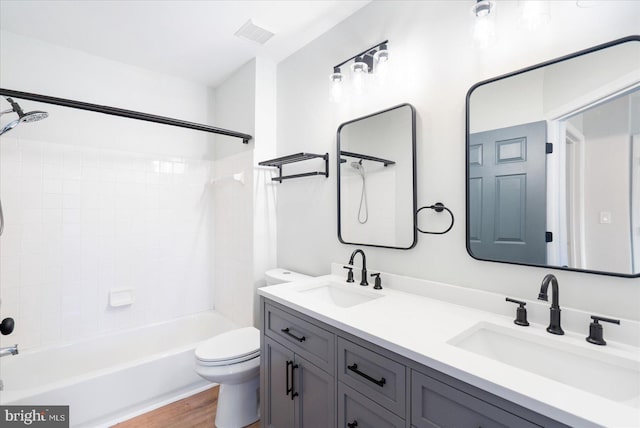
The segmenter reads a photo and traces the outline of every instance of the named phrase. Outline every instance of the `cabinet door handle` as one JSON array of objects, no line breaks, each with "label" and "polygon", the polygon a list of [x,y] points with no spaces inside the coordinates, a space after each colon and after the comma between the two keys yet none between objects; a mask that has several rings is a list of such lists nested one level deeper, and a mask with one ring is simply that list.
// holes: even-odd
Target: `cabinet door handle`
[{"label": "cabinet door handle", "polygon": [[294,388],[293,390],[295,384],[294,375],[294,370],[298,368],[300,366],[297,364],[293,364],[293,362],[291,362],[291,390],[290,388],[291,394],[291,400],[294,400],[294,398],[299,395],[297,392],[294,392]]},{"label": "cabinet door handle", "polygon": [[287,359],[286,364],[286,369],[285,367],[286,375],[286,395],[289,395],[290,392],[292,392],[292,386],[290,386],[290,375],[289,366],[292,365],[293,365],[293,361],[288,361]]},{"label": "cabinet door handle", "polygon": [[364,373],[359,370],[357,364],[353,363],[355,364],[346,367],[350,370],[371,382],[381,387],[385,386],[386,380],[384,377],[379,380],[376,379]]},{"label": "cabinet door handle", "polygon": [[347,423],[347,427],[350,428],[354,428],[358,426],[357,420],[355,420],[351,423]]},{"label": "cabinet door handle", "polygon": [[300,337],[295,335],[291,333],[289,328],[280,329],[282,330],[280,331],[295,339],[300,342],[304,342],[306,339],[306,337],[304,336]]}]

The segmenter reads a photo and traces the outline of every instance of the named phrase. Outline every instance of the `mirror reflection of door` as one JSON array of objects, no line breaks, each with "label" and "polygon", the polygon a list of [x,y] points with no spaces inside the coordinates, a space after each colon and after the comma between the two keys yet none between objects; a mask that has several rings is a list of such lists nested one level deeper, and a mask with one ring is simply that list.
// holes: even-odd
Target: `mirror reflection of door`
[{"label": "mirror reflection of door", "polygon": [[638,170],[638,138],[640,117],[634,119],[633,110],[637,111],[639,89],[618,95],[604,102],[599,102],[561,120],[565,146],[563,163],[566,167],[566,199],[562,200],[552,197],[548,200],[552,208],[558,210],[567,221],[559,224],[567,228],[566,241],[561,244],[561,259],[573,267],[624,272],[638,272],[638,235],[639,199]]},{"label": "mirror reflection of door", "polygon": [[469,213],[472,220],[470,224],[470,249],[474,257],[534,264],[546,264],[546,121],[532,123],[470,134],[469,157]]},{"label": "mirror reflection of door", "polygon": [[[467,249],[476,259],[578,270],[622,276],[640,277],[640,36],[632,36],[476,84],[467,93]],[[518,136],[491,134],[537,122],[546,122],[547,141],[554,149],[545,158],[546,186],[541,182],[533,187],[537,197],[547,198],[539,203],[527,202],[532,192],[530,171],[526,177],[516,170],[505,173],[497,162],[495,149],[477,141],[481,135],[494,144]],[[527,250],[532,237],[542,241],[546,233],[552,235],[552,241]],[[527,164],[534,152],[527,146]],[[515,143],[500,148],[511,151]],[[546,204],[546,213],[535,211]],[[512,169],[519,162],[505,163]],[[509,200],[497,191],[510,195]],[[530,220],[538,223],[534,230]],[[545,219],[546,226],[538,220]]]}]

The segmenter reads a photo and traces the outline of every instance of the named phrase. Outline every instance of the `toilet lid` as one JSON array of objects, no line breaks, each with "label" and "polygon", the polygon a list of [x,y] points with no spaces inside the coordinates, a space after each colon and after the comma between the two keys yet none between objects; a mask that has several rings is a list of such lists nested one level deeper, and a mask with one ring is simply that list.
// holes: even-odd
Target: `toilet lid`
[{"label": "toilet lid", "polygon": [[240,362],[254,357],[259,354],[260,342],[260,334],[259,330],[253,327],[247,327],[227,332],[214,337],[200,344],[195,351],[196,358],[201,361],[208,362]]}]

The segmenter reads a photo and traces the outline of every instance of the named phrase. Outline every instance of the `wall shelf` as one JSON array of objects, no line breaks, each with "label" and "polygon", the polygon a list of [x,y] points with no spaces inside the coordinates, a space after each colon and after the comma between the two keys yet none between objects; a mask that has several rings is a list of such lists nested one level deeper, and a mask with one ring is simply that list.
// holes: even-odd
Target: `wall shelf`
[{"label": "wall shelf", "polygon": [[[264,166],[277,167],[279,173],[278,177],[273,177],[272,180],[282,182],[283,180],[310,176],[322,175],[328,178],[329,174],[329,170],[328,153],[321,154],[306,153],[302,152],[269,160],[259,162],[258,165]],[[315,171],[306,173],[294,174],[283,176],[282,173],[282,165],[309,160],[315,158],[323,158],[325,165],[325,171]]]},{"label": "wall shelf", "polygon": [[[394,165],[395,161],[385,159],[367,155],[353,152],[344,151],[340,151],[341,156],[351,157],[360,159],[372,161],[383,163],[385,167],[389,165]],[[341,158],[341,163],[345,163],[347,161]]]}]

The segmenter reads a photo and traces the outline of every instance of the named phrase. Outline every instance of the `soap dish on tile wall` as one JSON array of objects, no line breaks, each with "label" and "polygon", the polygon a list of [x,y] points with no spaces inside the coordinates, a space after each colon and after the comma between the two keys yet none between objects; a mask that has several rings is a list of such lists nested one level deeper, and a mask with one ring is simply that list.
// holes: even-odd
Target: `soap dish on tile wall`
[{"label": "soap dish on tile wall", "polygon": [[131,305],[134,303],[134,290],[129,288],[120,288],[116,289],[111,289],[109,292],[109,305],[112,307],[119,307]]}]

